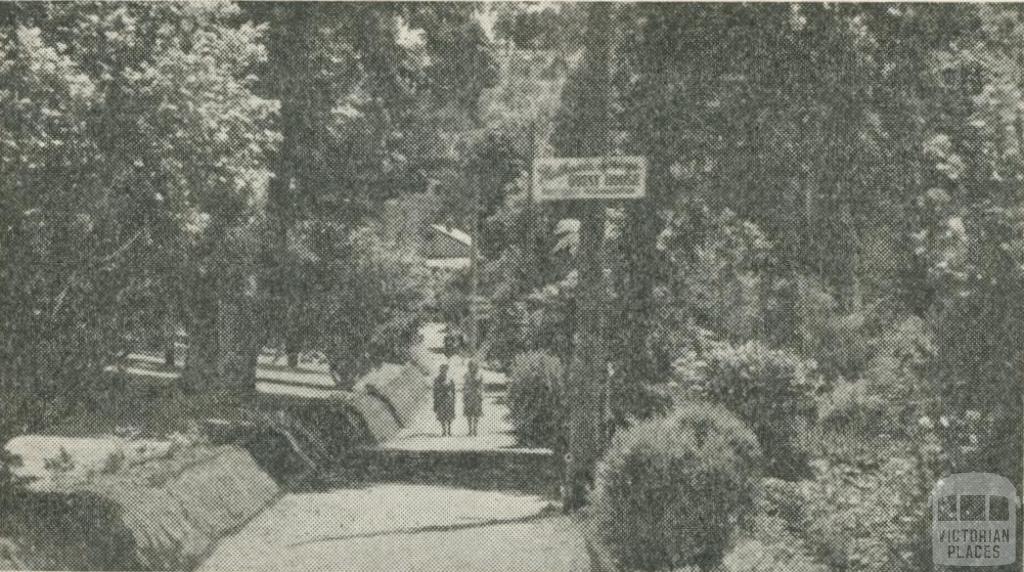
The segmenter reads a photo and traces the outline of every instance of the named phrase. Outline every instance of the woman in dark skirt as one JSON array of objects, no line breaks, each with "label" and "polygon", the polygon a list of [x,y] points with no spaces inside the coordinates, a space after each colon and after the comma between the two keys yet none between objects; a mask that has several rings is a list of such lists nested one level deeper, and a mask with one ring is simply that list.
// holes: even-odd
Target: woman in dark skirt
[{"label": "woman in dark skirt", "polygon": [[433,385],[433,409],[442,429],[442,436],[450,436],[452,423],[455,417],[455,393],[454,384],[448,380],[448,366],[445,364],[441,366],[438,376],[435,379]]},{"label": "woman in dark skirt", "polygon": [[478,423],[483,414],[482,408],[483,400],[483,382],[477,365],[475,361],[470,361],[467,367],[467,371],[464,379],[463,394],[463,398],[464,414],[467,419],[470,437],[478,435]]}]

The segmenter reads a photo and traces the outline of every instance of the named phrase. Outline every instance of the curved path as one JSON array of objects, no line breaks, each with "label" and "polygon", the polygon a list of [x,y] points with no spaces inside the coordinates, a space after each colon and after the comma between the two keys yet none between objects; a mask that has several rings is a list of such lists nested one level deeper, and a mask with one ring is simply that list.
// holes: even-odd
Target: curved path
[{"label": "curved path", "polygon": [[376,484],[363,488],[288,495],[252,521],[237,534],[224,540],[199,571],[223,570],[397,572],[490,572],[494,571],[585,572],[590,568],[583,540],[568,518],[554,512],[543,498],[504,492],[474,491],[442,486],[399,484]]},{"label": "curved path", "polygon": [[[466,437],[460,390],[454,437],[440,437],[429,397],[409,425],[371,454],[384,455],[400,465],[410,457],[417,467],[399,482],[387,473],[370,482],[347,484],[340,478],[336,489],[290,493],[236,533],[224,540],[198,570],[206,571],[223,570],[397,572],[587,572],[591,568],[584,541],[575,526],[548,497],[494,486],[493,472],[529,467],[552,454],[545,449],[517,449],[509,432],[502,391],[488,392],[479,437]],[[427,350],[413,359],[430,368],[429,382],[446,358]],[[424,348],[440,347],[441,328],[435,323],[424,327]],[[450,374],[460,389],[465,369],[464,359],[452,358]],[[504,383],[499,373],[485,372],[485,383],[497,387]],[[461,467],[472,467],[466,475]]]}]

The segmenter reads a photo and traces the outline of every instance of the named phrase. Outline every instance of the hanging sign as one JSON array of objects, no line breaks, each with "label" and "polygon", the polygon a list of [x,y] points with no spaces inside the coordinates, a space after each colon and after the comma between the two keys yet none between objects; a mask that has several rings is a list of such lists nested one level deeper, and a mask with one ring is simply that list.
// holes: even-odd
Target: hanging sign
[{"label": "hanging sign", "polygon": [[534,198],[538,201],[567,200],[616,199],[636,199],[644,197],[646,178],[646,158],[637,156],[610,156],[604,157],[569,158],[538,158],[534,160],[533,179]]}]

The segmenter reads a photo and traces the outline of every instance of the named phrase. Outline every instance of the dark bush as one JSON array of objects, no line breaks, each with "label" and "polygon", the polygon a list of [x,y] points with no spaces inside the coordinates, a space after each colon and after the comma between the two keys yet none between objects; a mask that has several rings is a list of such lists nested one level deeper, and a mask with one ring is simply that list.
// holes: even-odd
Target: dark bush
[{"label": "dark bush", "polygon": [[887,429],[891,429],[887,414],[888,404],[884,396],[874,391],[867,381],[847,382],[841,379],[836,387],[819,399],[819,422],[823,430],[835,432],[847,435],[851,438],[862,438],[877,437],[885,433]]},{"label": "dark bush", "polygon": [[935,383],[926,372],[934,356],[934,343],[928,327],[920,318],[910,317],[892,325],[879,337],[878,350],[869,362],[862,378],[849,382],[839,378],[829,392],[818,397],[818,410],[819,428],[823,433],[825,448],[839,444],[844,450],[859,442],[866,453],[878,450],[882,443],[888,443],[907,438],[917,430],[920,419],[931,414],[937,404]]},{"label": "dark bush", "polygon": [[801,508],[798,483],[769,478],[760,481],[756,513],[751,520],[751,525],[744,530],[724,558],[721,572],[831,572],[826,566],[815,559],[810,548],[794,531],[790,522],[798,522]]},{"label": "dark bush", "polygon": [[732,534],[753,507],[753,491],[759,475],[761,455],[755,436],[741,421],[724,409],[710,404],[689,404],[673,411],[669,416],[646,421],[618,434],[598,468],[593,502],[594,516],[603,542],[625,568],[643,570],[668,570],[676,567],[696,565],[708,570],[720,562]]},{"label": "dark bush", "polygon": [[509,375],[508,401],[509,415],[515,436],[520,444],[532,446],[544,446],[558,449],[563,433],[564,414],[561,403],[563,370],[560,360],[544,352],[537,351],[521,354],[512,360]]},{"label": "dark bush", "polygon": [[742,540],[726,557],[723,563],[722,572],[831,572],[825,565],[816,561],[796,548],[787,536],[781,536],[770,542],[762,540]]},{"label": "dark bush", "polygon": [[771,349],[759,342],[754,341],[738,346],[718,343],[704,355],[704,380],[698,384],[701,391],[714,401],[722,404],[751,426],[765,454],[768,474],[782,478],[797,478],[806,475],[808,457],[805,436],[815,413],[814,395],[818,389],[812,363],[804,361],[792,352]]}]

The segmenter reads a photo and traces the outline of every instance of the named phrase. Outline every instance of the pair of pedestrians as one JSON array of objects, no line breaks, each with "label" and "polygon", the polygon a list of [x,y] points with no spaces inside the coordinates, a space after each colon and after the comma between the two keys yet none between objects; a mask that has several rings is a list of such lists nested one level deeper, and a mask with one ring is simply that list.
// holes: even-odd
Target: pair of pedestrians
[{"label": "pair of pedestrians", "polygon": [[[448,364],[443,364],[433,384],[433,409],[442,429],[442,436],[452,436],[451,426],[456,416],[456,391],[454,383],[448,377]],[[474,436],[478,435],[478,423],[483,414],[482,408],[483,398],[483,385],[478,366],[475,361],[470,361],[467,366],[467,371],[464,378],[463,393],[463,411],[468,423],[468,436]]]}]

